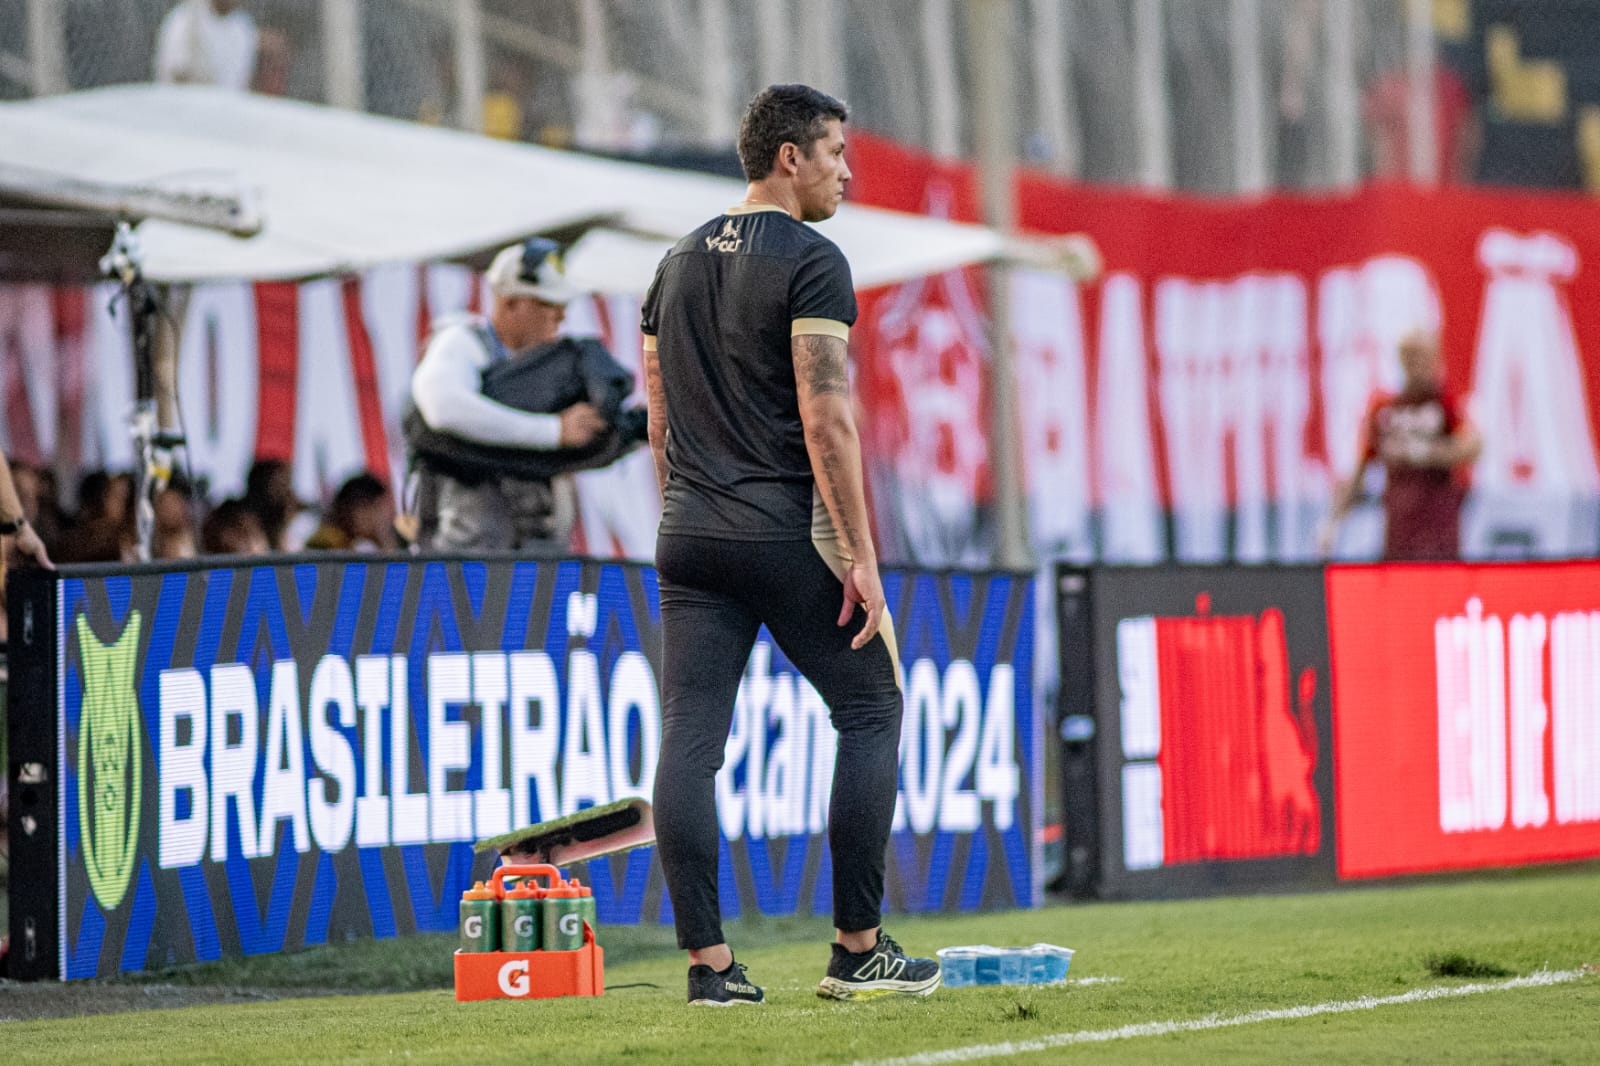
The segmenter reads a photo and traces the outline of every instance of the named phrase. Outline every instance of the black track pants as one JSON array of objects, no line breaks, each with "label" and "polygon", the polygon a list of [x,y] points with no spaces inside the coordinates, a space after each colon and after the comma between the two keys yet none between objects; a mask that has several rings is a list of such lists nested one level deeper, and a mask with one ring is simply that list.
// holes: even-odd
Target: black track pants
[{"label": "black track pants", "polygon": [[847,627],[835,625],[842,602],[842,578],[823,554],[833,543],[808,541],[751,542],[664,533],[656,541],[663,637],[663,730],[653,798],[657,844],[673,906],[679,947],[694,950],[723,943],[718,892],[719,829],[713,779],[722,765],[739,683],[761,624],[765,623],[778,646],[825,700],[839,738],[827,826],[833,868],[834,924],[844,931],[864,931],[880,924],[886,849],[895,804],[902,705],[892,625],[886,614],[881,634],[857,652],[849,644],[866,617],[859,606]]}]

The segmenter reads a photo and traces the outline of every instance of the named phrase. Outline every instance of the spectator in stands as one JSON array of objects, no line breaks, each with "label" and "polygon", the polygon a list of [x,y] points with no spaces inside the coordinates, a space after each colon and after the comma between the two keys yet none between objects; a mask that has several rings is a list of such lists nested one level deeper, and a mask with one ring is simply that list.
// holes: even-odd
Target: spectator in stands
[{"label": "spectator in stands", "polygon": [[243,503],[254,513],[272,551],[291,550],[299,545],[291,542],[289,531],[291,521],[306,507],[295,495],[292,480],[292,468],[287,461],[279,459],[263,459],[255,461],[248,472]]},{"label": "spectator in stands", "polygon": [[175,473],[171,480],[157,493],[154,503],[154,521],[151,544],[151,558],[158,560],[192,558],[198,554],[195,533],[195,496],[185,476]]},{"label": "spectator in stands", "polygon": [[[257,88],[282,92],[287,72],[287,37],[279,30],[260,30],[240,0],[182,0],[166,14],[159,28],[155,61],[155,78],[158,82],[211,85],[241,91]],[[258,84],[258,69],[272,84]]]},{"label": "spectator in stands", "polygon": [[0,536],[5,544],[0,549],[0,600],[3,600],[3,584],[5,564],[8,557],[14,555],[22,559],[47,568],[53,567],[47,548],[32,525],[23,501],[20,497],[12,477],[12,472],[4,454],[0,451]]},{"label": "spectator in stands", "polygon": [[[425,428],[476,445],[509,450],[547,452],[587,447],[609,428],[593,402],[573,402],[552,413],[538,413],[499,402],[484,394],[485,376],[497,367],[540,369],[533,351],[558,340],[567,304],[577,292],[566,280],[555,242],[537,238],[500,250],[486,274],[493,301],[488,320],[466,319],[443,326],[430,339],[412,378],[412,400]],[[517,549],[555,554],[567,550],[576,510],[570,487],[550,477],[485,476],[480,472],[431,460],[418,464],[417,506],[420,522],[419,543],[425,548],[467,551]]]},{"label": "spectator in stands", "polygon": [[321,525],[308,539],[305,546],[309,550],[371,550],[394,551],[398,546],[394,525],[395,512],[392,497],[386,484],[371,472],[363,472],[346,480],[338,490]]},{"label": "spectator in stands", "polygon": [[130,474],[97,470],[84,475],[79,485],[77,514],[62,538],[58,558],[66,562],[107,562],[130,561],[136,556],[136,535],[133,505],[133,480]]},{"label": "spectator in stands", "polygon": [[1331,553],[1339,524],[1358,499],[1367,463],[1381,462],[1387,477],[1382,500],[1386,522],[1384,560],[1451,560],[1459,557],[1460,514],[1465,497],[1467,472],[1482,450],[1482,437],[1468,418],[1458,398],[1445,387],[1437,334],[1417,329],[1403,337],[1398,348],[1405,381],[1400,393],[1375,395],[1364,420],[1359,439],[1358,457],[1350,477],[1336,488],[1332,512],[1320,538],[1324,555]]},{"label": "spectator in stands", "polygon": [[201,525],[201,549],[206,554],[222,554],[255,556],[269,554],[272,550],[256,512],[241,498],[229,498],[212,510]]},{"label": "spectator in stands", "polygon": [[48,550],[53,553],[58,545],[65,522],[53,472],[47,468],[21,463],[12,466],[11,470],[13,483],[25,518]]}]

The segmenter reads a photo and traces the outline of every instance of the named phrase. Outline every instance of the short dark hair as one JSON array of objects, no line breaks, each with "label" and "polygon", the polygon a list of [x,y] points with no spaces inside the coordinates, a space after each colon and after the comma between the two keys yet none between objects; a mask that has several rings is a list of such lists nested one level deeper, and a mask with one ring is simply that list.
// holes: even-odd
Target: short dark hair
[{"label": "short dark hair", "polygon": [[356,509],[387,497],[390,491],[384,481],[370,472],[365,471],[352,476],[343,482],[330,504],[329,515],[339,521],[347,520]]},{"label": "short dark hair", "polygon": [[826,134],[826,124],[829,119],[848,120],[846,103],[804,84],[771,85],[758,93],[748,106],[741,121],[738,138],[738,154],[747,181],[760,181],[771,173],[779,148],[785,143],[794,143],[808,155],[816,141]]}]

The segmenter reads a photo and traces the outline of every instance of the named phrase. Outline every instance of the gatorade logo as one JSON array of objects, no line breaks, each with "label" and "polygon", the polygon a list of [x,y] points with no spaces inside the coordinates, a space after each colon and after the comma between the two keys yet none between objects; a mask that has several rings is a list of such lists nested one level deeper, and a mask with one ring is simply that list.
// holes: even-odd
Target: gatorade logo
[{"label": "gatorade logo", "polygon": [[514,919],[513,928],[516,935],[524,938],[531,937],[533,932],[533,920],[531,916],[527,915],[519,915]]},{"label": "gatorade logo", "polygon": [[529,962],[524,959],[510,961],[500,968],[497,977],[500,990],[507,997],[518,998],[527,996],[530,991]]},{"label": "gatorade logo", "polygon": [[577,936],[581,930],[580,917],[576,914],[570,913],[561,916],[558,923],[559,931],[566,936]]},{"label": "gatorade logo", "polygon": [[464,920],[463,925],[463,931],[467,938],[476,940],[481,938],[483,931],[483,921],[481,917],[476,915],[471,915]]},{"label": "gatorade logo", "polygon": [[90,885],[102,908],[113,911],[122,901],[134,871],[142,792],[143,737],[135,681],[142,617],[133,610],[120,637],[107,646],[97,640],[86,616],[80,615],[77,624],[84,688],[78,738],[79,811],[83,859]]}]

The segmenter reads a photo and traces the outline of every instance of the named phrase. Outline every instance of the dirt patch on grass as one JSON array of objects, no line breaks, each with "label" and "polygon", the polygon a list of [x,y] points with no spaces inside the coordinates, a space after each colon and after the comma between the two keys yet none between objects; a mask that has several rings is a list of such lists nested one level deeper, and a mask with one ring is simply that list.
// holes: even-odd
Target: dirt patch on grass
[{"label": "dirt patch on grass", "polygon": [[306,989],[278,990],[163,984],[98,983],[93,981],[57,982],[20,982],[0,980],[0,1023],[39,1020],[207,1005],[229,1005],[313,996],[320,994]]}]

